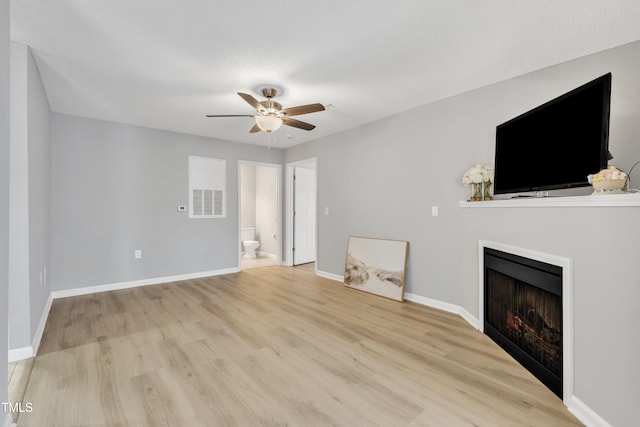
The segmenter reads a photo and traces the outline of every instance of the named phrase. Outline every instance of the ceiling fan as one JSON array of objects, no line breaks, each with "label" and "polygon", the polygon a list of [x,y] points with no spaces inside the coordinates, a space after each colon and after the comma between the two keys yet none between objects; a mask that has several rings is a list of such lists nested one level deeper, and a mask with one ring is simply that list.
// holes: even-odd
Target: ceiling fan
[{"label": "ceiling fan", "polygon": [[281,104],[273,100],[277,93],[276,89],[272,88],[263,88],[262,93],[266,100],[259,101],[249,94],[241,93],[237,94],[255,109],[258,115],[206,115],[206,117],[254,117],[257,123],[250,129],[249,133],[256,133],[262,130],[269,133],[279,129],[282,124],[293,127],[309,131],[315,128],[315,125],[291,118],[291,116],[296,116],[326,110],[322,104],[318,103],[299,106],[283,109]]}]

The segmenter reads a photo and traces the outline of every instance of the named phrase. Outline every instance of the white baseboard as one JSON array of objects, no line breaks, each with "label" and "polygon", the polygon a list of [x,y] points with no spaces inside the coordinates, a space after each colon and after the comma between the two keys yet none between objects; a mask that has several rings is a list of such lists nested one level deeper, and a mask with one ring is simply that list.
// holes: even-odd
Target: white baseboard
[{"label": "white baseboard", "polygon": [[36,332],[32,341],[33,357],[37,354],[39,347],[44,331],[49,314],[52,304],[53,300],[53,296],[51,292],[50,293],[44,308]]},{"label": "white baseboard", "polygon": [[339,275],[334,274],[318,270],[317,269],[316,274],[316,275],[332,280],[344,283],[344,277]]},{"label": "white baseboard", "polygon": [[33,357],[35,352],[32,346],[27,346],[14,349],[8,349],[8,362],[10,363],[15,362]]},{"label": "white baseboard", "polygon": [[100,285],[78,288],[55,291],[51,293],[53,299],[110,291],[159,284],[207,277],[234,273],[241,272],[240,268],[235,267],[231,268],[209,271],[179,275],[145,279],[134,281]]},{"label": "white baseboard", "polygon": [[32,340],[32,345],[24,347],[8,350],[8,362],[10,363],[36,356],[44,331],[53,299],[52,294],[50,293],[44,308],[39,322],[38,327]]},{"label": "white baseboard", "polygon": [[611,427],[613,426],[574,395],[570,397],[567,406],[568,410],[580,421],[588,427]]},{"label": "white baseboard", "polygon": [[429,298],[405,292],[405,299],[423,305],[459,315],[466,321],[476,329],[479,329],[479,320],[465,309],[463,307],[453,304]]},{"label": "white baseboard", "polygon": [[114,290],[123,289],[186,280],[240,272],[240,268],[230,268],[182,275],[170,276],[110,284],[101,285],[50,292],[49,297],[44,308],[35,334],[32,341],[32,345],[8,350],[8,361],[9,363],[27,359],[36,355],[42,338],[53,300],[59,298],[83,295]]},{"label": "white baseboard", "polygon": [[[476,329],[479,329],[479,320],[470,313],[467,310],[460,306],[421,296],[405,292],[404,296],[406,300],[459,315]],[[344,277],[339,275],[318,270],[316,271],[316,275],[332,280],[340,282],[344,282]]]},{"label": "white baseboard", "polygon": [[[460,306],[421,296],[405,292],[404,296],[406,300],[452,313],[459,315],[476,329],[479,329],[479,320],[465,309]],[[318,270],[317,269],[316,275],[332,280],[340,282],[344,282],[344,277],[339,275]]]},{"label": "white baseboard", "polygon": [[480,326],[479,319],[474,316],[470,313],[464,308],[460,306],[459,309],[460,310],[458,314],[471,325],[476,329],[480,330]]},{"label": "white baseboard", "polygon": [[405,292],[404,296],[407,300],[423,305],[439,309],[448,312],[459,314],[460,306],[448,303],[433,299],[410,293]]}]

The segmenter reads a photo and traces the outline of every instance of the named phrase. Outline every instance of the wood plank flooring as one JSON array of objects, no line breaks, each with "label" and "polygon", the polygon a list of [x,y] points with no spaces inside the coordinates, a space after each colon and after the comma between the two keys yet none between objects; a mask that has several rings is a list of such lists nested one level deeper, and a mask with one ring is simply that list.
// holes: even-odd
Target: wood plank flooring
[{"label": "wood plank flooring", "polygon": [[[8,366],[8,402],[22,402],[29,381],[35,358],[31,357],[31,358],[9,363]],[[12,411],[11,415],[14,422],[17,420],[21,407],[16,411]]]},{"label": "wood plank flooring", "polygon": [[23,402],[32,402],[33,412],[20,414],[18,426],[299,426],[572,426],[581,425],[552,393],[485,336],[457,316],[408,302],[400,303],[343,287],[340,283],[317,277],[306,268],[265,267],[234,274],[54,300]]}]

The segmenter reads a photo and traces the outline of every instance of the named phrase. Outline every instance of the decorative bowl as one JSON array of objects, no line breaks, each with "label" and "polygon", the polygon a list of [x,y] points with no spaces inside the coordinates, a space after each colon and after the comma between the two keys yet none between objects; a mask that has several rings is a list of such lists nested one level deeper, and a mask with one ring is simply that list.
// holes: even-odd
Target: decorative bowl
[{"label": "decorative bowl", "polygon": [[626,179],[609,179],[607,180],[593,181],[592,184],[593,187],[596,192],[622,190],[625,185]]}]

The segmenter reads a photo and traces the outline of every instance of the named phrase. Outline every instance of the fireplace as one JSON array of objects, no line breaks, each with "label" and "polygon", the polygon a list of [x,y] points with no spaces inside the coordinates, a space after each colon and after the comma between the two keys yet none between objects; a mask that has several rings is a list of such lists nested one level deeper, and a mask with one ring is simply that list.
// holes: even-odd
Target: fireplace
[{"label": "fireplace", "polygon": [[484,332],[557,395],[563,398],[563,269],[559,266],[486,247],[484,247]]}]

